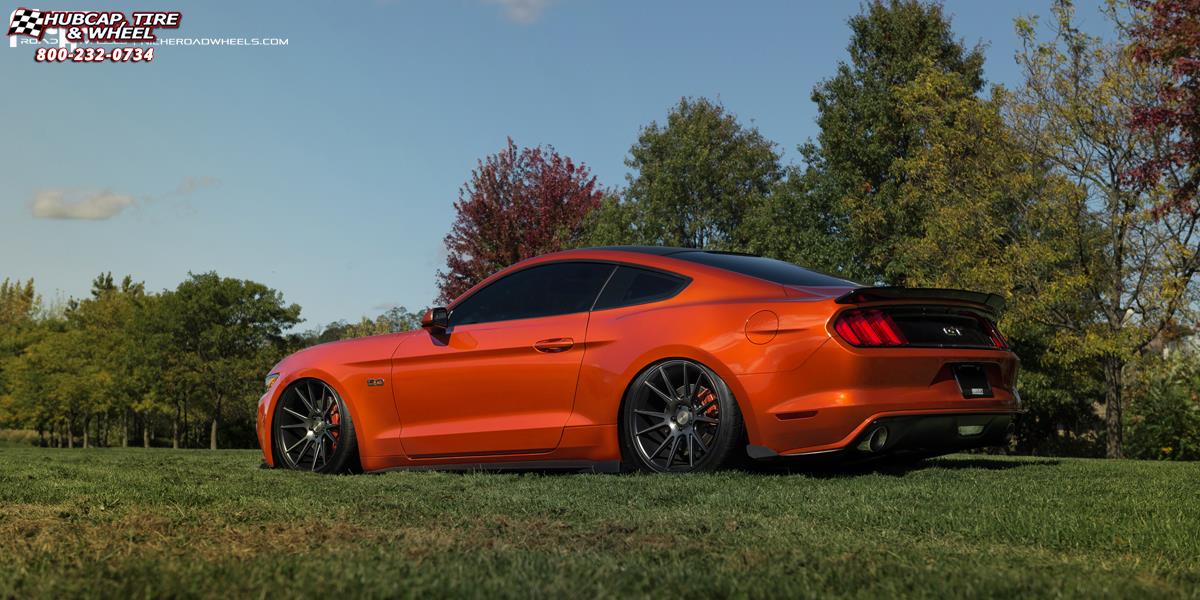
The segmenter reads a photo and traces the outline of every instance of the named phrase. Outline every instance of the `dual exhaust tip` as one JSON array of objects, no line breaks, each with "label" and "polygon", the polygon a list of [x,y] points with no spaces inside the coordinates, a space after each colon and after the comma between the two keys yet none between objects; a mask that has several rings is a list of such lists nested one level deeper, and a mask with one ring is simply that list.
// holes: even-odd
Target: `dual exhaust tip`
[{"label": "dual exhaust tip", "polygon": [[889,435],[887,426],[877,426],[868,432],[856,448],[861,451],[873,453],[883,450],[887,444]]}]

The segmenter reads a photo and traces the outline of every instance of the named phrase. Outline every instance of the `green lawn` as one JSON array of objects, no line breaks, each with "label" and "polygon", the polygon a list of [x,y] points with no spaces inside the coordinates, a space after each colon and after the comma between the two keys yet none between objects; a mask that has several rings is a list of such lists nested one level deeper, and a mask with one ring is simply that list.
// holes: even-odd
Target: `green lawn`
[{"label": "green lawn", "polygon": [[259,455],[253,451],[61,450],[0,447],[0,597],[58,596],[284,596],[327,592],[361,596],[550,596],[763,597],[1015,596],[1200,597],[1200,464],[997,458],[966,455],[936,460],[909,471],[826,470],[785,474],[730,472],[699,476],[560,475],[414,472],[334,477],[258,469]]}]

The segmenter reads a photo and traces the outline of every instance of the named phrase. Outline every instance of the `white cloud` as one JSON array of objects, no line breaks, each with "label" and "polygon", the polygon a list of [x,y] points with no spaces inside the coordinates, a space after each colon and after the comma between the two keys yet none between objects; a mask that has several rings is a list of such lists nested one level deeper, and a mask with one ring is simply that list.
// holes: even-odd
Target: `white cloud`
[{"label": "white cloud", "polygon": [[[109,191],[97,192],[93,190],[60,188],[36,190],[30,206],[34,218],[54,219],[106,220],[139,203],[138,199],[131,195]],[[163,195],[144,197],[140,200],[142,204],[172,197],[186,197],[200,190],[218,185],[220,181],[216,178],[209,176],[189,177],[183,179],[175,189]]]},{"label": "white cloud", "polygon": [[112,217],[137,203],[132,196],[107,191],[99,192],[82,192],[78,190],[51,189],[36,191],[30,208],[35,218],[58,219],[104,220]]},{"label": "white cloud", "polygon": [[553,0],[485,0],[485,2],[502,6],[506,17],[513,22],[524,24],[531,24],[537,22]]}]

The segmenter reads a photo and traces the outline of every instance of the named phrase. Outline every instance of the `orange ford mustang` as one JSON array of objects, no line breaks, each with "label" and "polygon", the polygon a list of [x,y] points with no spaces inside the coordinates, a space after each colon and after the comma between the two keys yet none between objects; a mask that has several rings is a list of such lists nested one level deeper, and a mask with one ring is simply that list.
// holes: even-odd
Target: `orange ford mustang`
[{"label": "orange ford mustang", "polygon": [[739,457],[762,459],[838,452],[858,456],[906,453],[928,455],[1004,442],[1020,400],[1014,387],[1019,362],[995,326],[1000,297],[957,290],[866,287],[769,258],[663,247],[614,247],[560,252],[523,261],[488,278],[448,306],[427,311],[421,330],[317,345],[285,358],[271,372],[256,415],[259,441],[269,466],[325,472],[359,469],[504,467],[666,471],[708,471]]}]

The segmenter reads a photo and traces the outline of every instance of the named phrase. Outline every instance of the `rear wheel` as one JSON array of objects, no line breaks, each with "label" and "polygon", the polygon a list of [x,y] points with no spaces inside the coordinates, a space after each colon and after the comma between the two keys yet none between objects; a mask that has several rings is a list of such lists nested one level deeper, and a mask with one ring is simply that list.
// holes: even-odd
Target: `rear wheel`
[{"label": "rear wheel", "polygon": [[276,405],[273,421],[273,441],[277,467],[324,473],[340,473],[350,470],[355,463],[357,448],[352,420],[343,400],[330,386],[317,379],[302,379],[292,384],[284,391]]},{"label": "rear wheel", "polygon": [[708,367],[687,359],[673,359],[654,364],[638,376],[628,390],[623,407],[620,431],[622,447],[626,460],[638,469],[656,472],[687,472],[715,470],[725,463],[742,436],[743,426],[742,417],[730,390],[720,377]]}]

